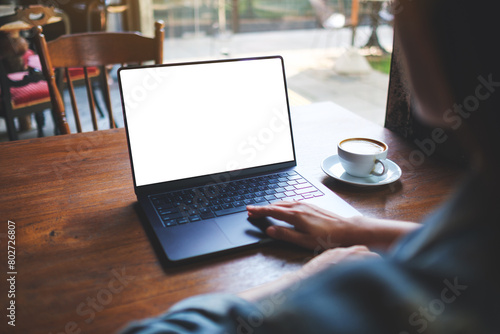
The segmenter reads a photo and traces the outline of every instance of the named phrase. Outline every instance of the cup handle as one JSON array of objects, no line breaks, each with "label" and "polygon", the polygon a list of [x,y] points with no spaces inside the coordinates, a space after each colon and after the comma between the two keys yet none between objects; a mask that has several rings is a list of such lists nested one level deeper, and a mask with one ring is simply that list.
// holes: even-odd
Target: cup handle
[{"label": "cup handle", "polygon": [[381,160],[377,159],[375,161],[375,165],[376,166],[378,162],[381,166],[382,164],[382,172],[377,172],[375,171],[375,167],[374,168],[371,173],[372,174],[376,176],[381,176],[385,174],[386,172],[386,167],[384,163]]}]

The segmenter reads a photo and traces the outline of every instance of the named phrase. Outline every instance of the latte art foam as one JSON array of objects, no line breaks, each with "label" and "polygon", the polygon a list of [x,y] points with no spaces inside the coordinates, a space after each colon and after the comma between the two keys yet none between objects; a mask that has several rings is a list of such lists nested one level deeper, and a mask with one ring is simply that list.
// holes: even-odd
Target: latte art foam
[{"label": "latte art foam", "polygon": [[358,154],[377,154],[383,152],[386,148],[374,142],[363,140],[347,140],[340,145],[343,150],[353,153]]}]

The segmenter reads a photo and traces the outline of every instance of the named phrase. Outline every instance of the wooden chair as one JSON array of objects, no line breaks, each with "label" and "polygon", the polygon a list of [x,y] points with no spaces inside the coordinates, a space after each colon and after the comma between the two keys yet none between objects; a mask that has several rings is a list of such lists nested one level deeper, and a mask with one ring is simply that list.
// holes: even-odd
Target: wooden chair
[{"label": "wooden chair", "polygon": [[[96,31],[107,31],[108,14],[113,14],[115,15],[120,14],[121,24],[121,30],[128,31],[130,18],[129,20],[130,13],[129,6],[123,1],[114,2],[107,0],[88,0],[81,3],[77,2],[73,5],[81,7],[85,13],[86,21],[86,26],[87,32]],[[102,90],[103,85],[106,85],[105,79],[104,68],[93,76],[91,73],[91,77],[96,76],[100,78],[93,87],[93,91],[94,95],[97,90]],[[96,102],[96,106],[100,116],[104,117],[103,108],[97,100]],[[106,107],[110,110],[111,106],[106,103]]]},{"label": "wooden chair", "polygon": [[42,26],[53,23],[63,21],[67,34],[69,31],[69,17],[61,10],[53,7],[41,5],[30,5],[28,6],[15,7],[15,11],[12,15],[2,16],[0,18],[0,30],[5,31],[17,31],[28,30],[35,26]]},{"label": "wooden chair", "polygon": [[[94,95],[91,89],[92,85],[88,75],[88,67],[96,66],[103,68],[108,65],[141,64],[148,61],[153,61],[157,64],[163,63],[164,22],[155,22],[155,38],[146,37],[138,33],[128,32],[90,32],[62,36],[47,43],[40,27],[34,28],[34,41],[39,54],[43,73],[47,80],[55,114],[57,118],[57,126],[61,134],[69,134],[70,130],[66,117],[64,104],[56,80],[55,69],[62,69],[66,79],[76,124],[76,130],[82,133],[82,128],[73,85],[69,75],[68,68],[77,67],[83,67],[88,100],[92,119],[93,129],[98,130]],[[103,93],[107,105],[111,106],[111,100],[109,87],[106,83]],[[111,107],[108,111],[110,128],[116,127]],[[103,71],[107,81],[107,71]]]},{"label": "wooden chair", "polygon": [[127,16],[127,12],[129,9],[127,4],[118,3],[112,3],[108,0],[95,0],[90,2],[86,8],[87,26],[88,31],[92,31],[93,23],[93,17],[94,13],[97,13],[99,18],[98,27],[99,31],[105,31],[107,24],[107,18],[109,14],[121,14],[122,25],[122,29],[127,32],[129,24],[128,25],[129,20]]},{"label": "wooden chair", "polygon": [[44,124],[44,111],[51,108],[50,96],[47,85],[42,76],[37,76],[34,71],[7,73],[2,61],[0,59],[0,116],[5,119],[9,140],[15,140],[19,139],[14,119],[27,116],[34,114],[37,125],[38,134],[39,138],[44,136],[43,128]]},{"label": "wooden chair", "polygon": [[[49,90],[43,76],[34,69],[29,58],[36,56],[30,49],[21,58],[28,70],[11,73],[7,68],[4,63],[7,59],[0,59],[0,117],[5,118],[7,131],[9,140],[16,140],[19,138],[15,124],[14,119],[34,115],[37,124],[38,136],[43,137],[43,128],[45,120],[44,115],[44,111],[51,108],[51,104]],[[63,12],[52,7],[37,5],[33,6],[17,7],[12,15],[4,16],[0,17],[0,31],[9,38],[10,34],[14,36],[18,35],[20,31],[29,29],[35,26],[39,26],[53,23],[63,21],[66,27],[69,26],[67,17]]]},{"label": "wooden chair", "polygon": [[316,19],[320,27],[330,31],[338,30],[346,27],[351,28],[352,34],[351,45],[354,45],[354,41],[357,27],[359,22],[359,0],[333,0],[329,1],[325,0],[309,0],[315,14]]}]

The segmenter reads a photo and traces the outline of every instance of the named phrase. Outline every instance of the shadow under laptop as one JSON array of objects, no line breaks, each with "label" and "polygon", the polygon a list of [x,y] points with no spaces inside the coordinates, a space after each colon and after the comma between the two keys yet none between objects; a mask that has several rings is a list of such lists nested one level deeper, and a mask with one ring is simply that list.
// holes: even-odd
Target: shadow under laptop
[{"label": "shadow under laptop", "polygon": [[199,256],[195,258],[184,260],[180,262],[169,260],[165,254],[161,245],[148,221],[146,215],[137,201],[133,206],[137,214],[156,255],[160,265],[166,274],[172,274],[187,270],[191,270],[194,264],[199,269],[212,266],[218,263],[226,262],[231,259],[238,259],[253,254],[259,253],[266,257],[272,257],[291,265],[302,265],[314,255],[313,251],[304,249],[295,245],[272,239],[264,235],[264,230],[273,223],[267,219],[248,220],[254,225],[259,228],[262,232],[251,230],[246,231],[251,235],[263,239],[262,243],[253,244],[214,253]]}]

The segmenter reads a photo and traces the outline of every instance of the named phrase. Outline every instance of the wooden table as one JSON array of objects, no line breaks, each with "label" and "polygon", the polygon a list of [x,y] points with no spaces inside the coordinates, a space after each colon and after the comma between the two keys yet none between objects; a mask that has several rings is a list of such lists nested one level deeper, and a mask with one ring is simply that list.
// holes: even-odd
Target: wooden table
[{"label": "wooden table", "polygon": [[[4,143],[0,144],[0,209],[2,222],[0,230],[0,261],[3,275],[0,294],[2,313],[0,333],[113,333],[131,320],[158,314],[179,300],[196,294],[212,292],[237,292],[277,278],[284,273],[297,269],[313,253],[290,245],[274,243],[245,250],[178,267],[162,268],[139,219],[136,209],[124,129],[102,131]],[[410,157],[415,148],[389,131],[359,117],[332,103],[321,103],[295,108],[292,112],[298,160],[310,176],[319,179],[365,215],[419,221],[451,192],[459,175],[458,171],[427,159],[419,166],[412,165]],[[346,185],[325,176],[319,166],[323,158],[336,153],[336,143],[343,137],[360,135],[374,137],[385,141],[390,147],[389,158],[399,164],[404,172],[401,180],[391,185],[372,188],[363,188]],[[12,270],[7,267],[7,220],[15,222],[16,267]],[[16,300],[16,331],[7,326],[5,314],[10,300]],[[15,270],[15,299],[7,298],[6,273]]]}]

